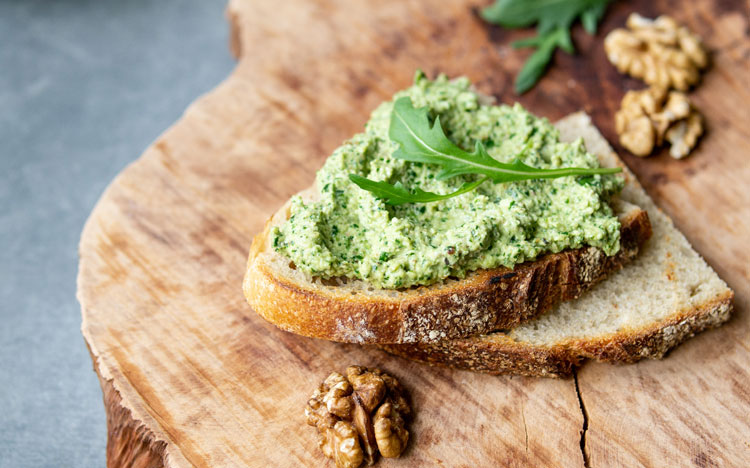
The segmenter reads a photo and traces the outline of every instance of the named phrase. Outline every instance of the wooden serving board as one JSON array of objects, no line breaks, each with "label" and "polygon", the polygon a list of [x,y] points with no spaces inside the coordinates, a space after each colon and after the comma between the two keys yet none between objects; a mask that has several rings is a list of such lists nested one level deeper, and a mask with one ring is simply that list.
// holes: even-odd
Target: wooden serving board
[{"label": "wooden serving board", "polygon": [[[266,467],[329,466],[317,448],[314,430],[304,424],[303,408],[311,391],[328,373],[354,363],[383,368],[399,377],[411,394],[416,413],[404,458],[379,462],[385,467],[576,466],[750,466],[750,147],[750,8],[746,2],[640,0],[613,4],[596,38],[575,31],[579,55],[557,54],[554,67],[537,88],[518,99],[512,92],[512,78],[529,52],[511,50],[509,42],[530,32],[509,32],[484,25],[475,15],[481,1],[232,0],[228,6],[232,47],[240,62],[232,75],[212,92],[201,98],[136,161],[111,183],[82,232],[78,295],[82,306],[83,332],[103,388],[109,430],[108,467]],[[252,235],[289,195],[308,185],[329,152],[361,128],[375,105],[410,83],[415,69],[472,77],[480,89],[508,103],[517,99],[531,110],[553,120],[583,107],[613,142],[612,117],[625,90],[643,85],[620,75],[606,61],[602,48],[603,33],[621,25],[632,10],[651,16],[668,11],[702,36],[712,50],[713,66],[692,96],[707,119],[708,132],[691,158],[677,162],[665,154],[645,160],[624,156],[646,187],[736,293],[736,311],[730,324],[690,340],[664,360],[619,367],[589,363],[571,380],[498,377],[417,365],[373,349],[297,337],[266,323],[247,306],[240,287]]]}]

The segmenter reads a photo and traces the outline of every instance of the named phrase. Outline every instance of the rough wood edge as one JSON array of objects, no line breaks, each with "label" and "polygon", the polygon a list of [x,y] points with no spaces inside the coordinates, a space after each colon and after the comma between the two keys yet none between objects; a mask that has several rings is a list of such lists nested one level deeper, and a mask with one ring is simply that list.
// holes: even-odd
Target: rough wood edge
[{"label": "rough wood edge", "polygon": [[[131,410],[125,406],[122,396],[114,384],[113,379],[103,376],[100,367],[100,363],[97,355],[92,349],[85,331],[85,318],[82,327],[84,340],[92,360],[94,370],[100,383],[102,391],[107,427],[106,460],[106,468],[168,468],[167,444],[164,440],[159,440],[143,421],[139,421],[134,418]],[[239,18],[234,6],[234,2],[229,1],[225,11],[225,16],[229,25],[229,33],[228,44],[230,52],[236,60],[240,60],[242,53],[241,30]],[[86,316],[86,307],[79,294],[78,298],[81,305],[82,318]],[[84,226],[83,233],[87,230],[91,217]],[[80,263],[79,265],[79,281],[80,279]],[[116,179],[111,182],[110,187]]]},{"label": "rough wood edge", "polygon": [[[136,420],[130,408],[126,407],[122,397],[112,379],[103,375],[98,355],[92,348],[86,332],[86,305],[80,294],[80,285],[77,286],[83,321],[82,330],[84,340],[92,360],[93,366],[102,390],[107,427],[106,460],[106,468],[169,468],[166,442],[157,438],[153,431],[148,428],[145,422]],[[233,2],[229,1],[225,11],[225,15],[229,24],[229,50],[238,61],[242,54],[240,26],[239,18],[234,8]],[[81,238],[82,242],[91,220],[91,215],[84,226]],[[115,183],[119,175],[108,186],[105,192]],[[80,258],[79,260],[78,282],[80,283]],[[143,156],[130,165],[132,166],[140,160]],[[95,206],[91,214],[97,210]]]},{"label": "rough wood edge", "polygon": [[141,422],[135,421],[130,410],[124,406],[122,398],[111,379],[104,378],[99,371],[98,360],[87,342],[86,342],[93,364],[93,368],[99,381],[102,391],[107,427],[106,462],[107,468],[118,468],[122,467],[137,468],[163,468],[167,466],[165,453],[167,444],[163,441],[157,440],[152,432]]},{"label": "rough wood edge", "polygon": [[149,428],[146,421],[135,417],[114,381],[110,369],[100,361],[100,357],[91,340],[87,323],[88,309],[87,301],[81,293],[81,283],[84,270],[80,255],[92,230],[94,215],[105,196],[124,174],[143,161],[143,155],[125,168],[109,183],[84,224],[78,248],[79,252],[79,262],[77,280],[77,298],[81,306],[82,321],[81,330],[84,341],[91,357],[93,369],[97,376],[102,390],[107,428],[106,461],[107,468],[167,468],[172,466],[169,462],[167,441],[160,437]]},{"label": "rough wood edge", "polygon": [[100,383],[102,389],[107,421],[107,432],[106,459],[108,468],[128,467],[133,468],[162,468],[166,466],[165,457],[166,442],[155,440],[150,430],[133,419],[131,411],[123,406],[119,392],[113,386],[111,381],[99,377]]},{"label": "rough wood edge", "polygon": [[86,270],[81,259],[80,254],[92,233],[94,215],[110,190],[125,174],[144,160],[142,155],[125,168],[109,183],[84,224],[79,244],[79,261],[77,281],[77,298],[81,306],[82,321],[81,332],[92,360],[93,367],[102,388],[107,427],[106,463],[108,468],[163,468],[170,467],[167,441],[155,433],[142,418],[136,418],[122,394],[115,383],[110,370],[101,362],[100,357],[91,340],[87,323],[88,311],[87,301],[81,293],[81,282]]}]

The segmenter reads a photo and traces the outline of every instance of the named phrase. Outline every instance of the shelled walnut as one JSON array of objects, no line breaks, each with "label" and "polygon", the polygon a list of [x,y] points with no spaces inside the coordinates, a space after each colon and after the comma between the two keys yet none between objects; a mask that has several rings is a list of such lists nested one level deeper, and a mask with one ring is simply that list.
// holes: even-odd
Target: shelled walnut
[{"label": "shelled walnut", "polygon": [[336,372],[331,373],[312,395],[306,406],[305,413],[308,424],[317,428],[319,433],[319,445],[326,457],[334,459],[337,468],[357,468],[364,462],[370,465],[375,462],[379,452],[383,457],[392,458],[400,456],[408,441],[409,434],[405,427],[405,420],[410,414],[410,409],[402,387],[394,377],[377,369],[357,366],[351,366],[346,369],[346,376]]},{"label": "shelled walnut", "polygon": [[701,70],[708,66],[708,56],[700,38],[685,27],[680,25],[670,16],[661,16],[653,20],[634,13],[628,17],[626,24],[628,29],[616,29],[607,35],[604,42],[605,50],[610,61],[621,72],[643,80],[648,84],[667,89],[672,88],[685,91],[699,80]]},{"label": "shelled walnut", "polygon": [[615,128],[620,138],[620,144],[637,156],[647,156],[653,151],[654,147],[662,144],[665,138],[672,144],[670,153],[673,157],[680,158],[686,156],[695,145],[702,131],[702,120],[699,113],[692,107],[686,94],[676,91],[671,91],[658,87],[652,87],[644,90],[627,92],[622,101],[620,110],[615,114]]}]

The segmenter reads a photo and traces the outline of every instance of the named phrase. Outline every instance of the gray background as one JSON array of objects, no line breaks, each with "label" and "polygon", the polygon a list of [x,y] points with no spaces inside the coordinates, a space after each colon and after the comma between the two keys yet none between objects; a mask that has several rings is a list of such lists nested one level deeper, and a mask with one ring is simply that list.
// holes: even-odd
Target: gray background
[{"label": "gray background", "polygon": [[75,297],[78,240],[83,223],[107,183],[183,112],[193,99],[217,85],[234,67],[227,45],[228,29],[224,16],[225,0],[1,1],[0,13],[0,467],[104,467],[105,461],[106,426],[100,390],[80,330],[80,309]]}]

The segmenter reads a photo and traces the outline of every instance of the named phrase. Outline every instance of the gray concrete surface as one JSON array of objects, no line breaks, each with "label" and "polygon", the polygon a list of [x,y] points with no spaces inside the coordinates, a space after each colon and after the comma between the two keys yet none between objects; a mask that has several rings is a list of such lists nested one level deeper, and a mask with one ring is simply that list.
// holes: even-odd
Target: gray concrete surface
[{"label": "gray concrete surface", "polygon": [[225,0],[0,1],[0,467],[104,467],[106,430],[100,390],[80,330],[80,311],[75,296],[78,238],[86,217],[109,181],[182,113],[191,100],[214,87],[230,72],[234,64],[227,47],[228,27],[223,15]]}]

